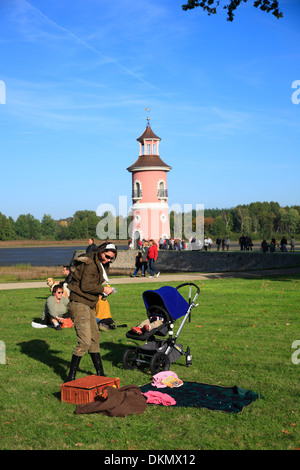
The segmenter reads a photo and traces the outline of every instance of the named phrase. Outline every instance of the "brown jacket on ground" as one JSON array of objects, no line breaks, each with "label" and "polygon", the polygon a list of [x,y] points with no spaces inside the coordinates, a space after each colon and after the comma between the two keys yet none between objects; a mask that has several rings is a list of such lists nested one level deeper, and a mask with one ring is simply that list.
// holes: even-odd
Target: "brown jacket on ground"
[{"label": "brown jacket on ground", "polygon": [[107,392],[107,397],[105,400],[101,399],[97,399],[93,402],[81,405],[78,404],[74,414],[80,414],[101,413],[110,416],[115,416],[124,417],[133,414],[139,415],[145,411],[147,407],[147,399],[143,396],[139,387],[133,385],[129,385],[117,389],[113,387],[108,387]]},{"label": "brown jacket on ground", "polygon": [[75,258],[75,264],[76,268],[72,276],[72,280],[68,287],[70,291],[70,301],[74,301],[83,303],[94,309],[99,299],[99,295],[102,295],[104,291],[104,287],[102,284],[105,280],[103,276],[103,271],[101,263],[98,257],[98,252],[93,252],[93,253]]}]

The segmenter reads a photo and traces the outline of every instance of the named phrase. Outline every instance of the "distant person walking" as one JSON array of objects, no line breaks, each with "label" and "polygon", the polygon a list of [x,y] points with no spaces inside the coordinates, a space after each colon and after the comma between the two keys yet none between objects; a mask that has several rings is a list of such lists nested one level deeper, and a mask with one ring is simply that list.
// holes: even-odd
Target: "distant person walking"
[{"label": "distant person walking", "polygon": [[269,243],[269,248],[271,253],[274,253],[276,249],[276,240],[273,238],[272,237],[270,244]]},{"label": "distant person walking", "polygon": [[147,256],[148,266],[147,272],[151,275],[148,277],[153,278],[155,272],[157,278],[160,274],[155,265],[158,255],[158,249],[156,244],[152,238],[150,241],[149,239],[149,248]]},{"label": "distant person walking", "polygon": [[144,240],[143,239],[142,251],[141,249],[142,257],[142,276],[146,277],[145,276],[145,275],[147,268],[148,265],[147,260],[149,247],[148,246],[148,241]]},{"label": "distant person walking", "polygon": [[230,245],[230,240],[228,236],[225,241],[225,245],[228,252]]},{"label": "distant person walking", "polygon": [[245,251],[246,249],[246,238],[243,234],[239,239],[240,249],[241,251]]},{"label": "distant person walking", "polygon": [[287,240],[284,236],[281,240],[281,251],[283,252],[287,252]]},{"label": "distant person walking", "polygon": [[208,239],[205,235],[204,240],[204,251],[207,251],[209,244]]},{"label": "distant person walking", "polygon": [[139,251],[138,251],[135,258],[135,269],[134,273],[130,275],[130,277],[134,277],[137,276],[138,271],[141,270],[142,273],[142,253]]},{"label": "distant person walking", "polygon": [[246,236],[246,247],[247,251],[252,251],[253,244],[252,239],[249,235],[247,238]]},{"label": "distant person walking", "polygon": [[290,251],[293,252],[295,251],[295,240],[294,236],[292,236],[290,241],[290,245],[291,247]]}]

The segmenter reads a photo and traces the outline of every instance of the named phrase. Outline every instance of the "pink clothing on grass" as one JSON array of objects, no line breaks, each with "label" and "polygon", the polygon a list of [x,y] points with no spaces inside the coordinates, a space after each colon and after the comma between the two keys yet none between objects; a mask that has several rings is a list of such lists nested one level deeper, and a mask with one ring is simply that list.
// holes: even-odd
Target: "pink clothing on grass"
[{"label": "pink clothing on grass", "polygon": [[177,374],[171,371],[162,371],[164,372],[160,372],[153,376],[152,379],[153,381],[151,385],[156,387],[157,388],[165,388],[168,386],[166,385],[161,383],[162,381],[163,380],[171,376],[176,378],[177,380],[178,378]]},{"label": "pink clothing on grass", "polygon": [[157,404],[161,404],[167,406],[171,406],[176,404],[176,401],[169,395],[165,393],[157,392],[153,391],[149,391],[145,393],[142,394],[147,398],[147,403]]}]

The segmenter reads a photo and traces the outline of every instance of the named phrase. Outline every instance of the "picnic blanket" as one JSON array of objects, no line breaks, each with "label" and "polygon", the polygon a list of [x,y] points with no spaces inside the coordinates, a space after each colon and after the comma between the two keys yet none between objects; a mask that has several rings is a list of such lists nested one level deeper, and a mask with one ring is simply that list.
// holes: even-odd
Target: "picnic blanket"
[{"label": "picnic blanket", "polygon": [[[65,318],[60,324],[61,328],[70,328],[74,326],[72,320],[69,318]],[[36,322],[32,321],[31,326],[35,328],[45,328],[49,327],[50,328],[54,328],[54,326],[38,322]]]},{"label": "picnic blanket", "polygon": [[[175,406],[205,408],[212,410],[217,410],[229,413],[239,413],[247,406],[260,397],[258,394],[250,390],[246,390],[237,386],[229,387],[224,387],[194,382],[184,382],[182,386],[178,388],[170,388],[164,389],[176,402]],[[146,393],[150,391],[157,391],[157,388],[150,383],[140,387],[142,393]]]}]

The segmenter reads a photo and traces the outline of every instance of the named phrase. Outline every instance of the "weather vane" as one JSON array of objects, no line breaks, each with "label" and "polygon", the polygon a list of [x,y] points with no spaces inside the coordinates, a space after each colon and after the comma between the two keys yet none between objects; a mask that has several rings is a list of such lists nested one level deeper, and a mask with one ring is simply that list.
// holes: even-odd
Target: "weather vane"
[{"label": "weather vane", "polygon": [[[148,114],[147,119],[147,124],[149,127],[150,123],[150,119],[149,114]],[[149,113],[150,112],[149,108],[145,108],[147,112]]]}]

